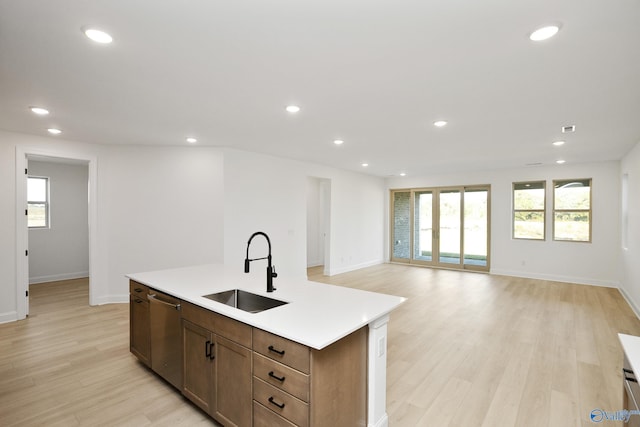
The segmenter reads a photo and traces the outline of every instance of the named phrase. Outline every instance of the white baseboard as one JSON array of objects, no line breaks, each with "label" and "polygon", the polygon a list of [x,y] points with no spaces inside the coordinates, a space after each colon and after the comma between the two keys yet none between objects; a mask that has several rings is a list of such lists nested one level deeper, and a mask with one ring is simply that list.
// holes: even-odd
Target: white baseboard
[{"label": "white baseboard", "polygon": [[331,276],[365,268],[384,263],[382,259],[378,260],[375,260],[362,263],[343,267],[339,268],[331,268],[328,275]]},{"label": "white baseboard", "polygon": [[129,294],[122,294],[120,295],[108,295],[103,297],[95,298],[94,303],[90,305],[100,305],[120,303],[129,303]]},{"label": "white baseboard", "polygon": [[33,277],[29,277],[29,284],[33,284],[40,283],[50,282],[75,279],[89,277],[89,271],[82,271],[84,272],[79,272],[58,274],[52,275]]},{"label": "white baseboard", "polygon": [[638,319],[640,319],[640,310],[638,306],[632,298],[627,293],[622,287],[617,288],[621,294],[628,304]]},{"label": "white baseboard", "polygon": [[500,275],[524,278],[569,283],[576,284],[597,286],[613,288],[620,288],[619,282],[611,281],[605,281],[579,277],[569,276],[564,276],[516,271],[495,269],[491,269],[490,274],[495,275]]},{"label": "white baseboard", "polygon": [[389,423],[389,421],[387,413],[385,412],[383,416],[378,420],[374,423],[370,422],[369,425],[371,427],[388,427]]},{"label": "white baseboard", "polygon": [[0,313],[0,324],[2,323],[6,323],[10,322],[17,321],[18,317],[17,316],[17,311],[12,311],[10,312]]}]

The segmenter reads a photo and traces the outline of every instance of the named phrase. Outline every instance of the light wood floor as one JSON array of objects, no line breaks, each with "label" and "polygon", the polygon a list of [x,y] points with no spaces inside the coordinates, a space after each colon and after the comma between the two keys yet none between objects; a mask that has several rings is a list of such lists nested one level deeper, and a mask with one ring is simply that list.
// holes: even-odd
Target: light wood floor
[{"label": "light wood floor", "polygon": [[[389,324],[387,406],[391,426],[591,426],[588,415],[592,409],[621,410],[621,352],[616,333],[640,334],[640,323],[616,289],[386,264],[331,277],[322,277],[320,269],[310,269],[311,280],[408,297],[408,301],[392,314]],[[128,351],[128,304],[117,304],[89,307],[87,283],[84,279],[31,286],[31,316],[26,320],[0,325],[0,426],[141,426],[148,425],[171,426],[215,425],[211,420],[138,362]],[[603,427],[616,426],[614,422],[602,422]]]},{"label": "light wood floor", "polygon": [[[622,353],[617,336],[618,332],[640,335],[640,322],[616,289],[397,265],[381,265],[359,271],[326,278],[309,275],[314,280],[408,297],[408,301],[391,314],[388,333],[387,409],[391,426],[487,426],[594,426],[589,417],[591,409],[622,410]],[[607,420],[606,426],[617,425]]]}]

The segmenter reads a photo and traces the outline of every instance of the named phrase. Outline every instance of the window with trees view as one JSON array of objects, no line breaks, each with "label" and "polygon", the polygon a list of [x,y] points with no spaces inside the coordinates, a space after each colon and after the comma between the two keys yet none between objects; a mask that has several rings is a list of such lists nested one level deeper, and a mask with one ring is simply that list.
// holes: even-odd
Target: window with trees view
[{"label": "window with trees view", "polygon": [[554,240],[587,242],[591,242],[591,179],[573,179],[569,180],[553,180],[554,192],[554,203],[553,210],[554,214],[553,227],[553,236]]},{"label": "window with trees view", "polygon": [[522,182],[513,184],[513,238],[518,239],[545,240],[545,181],[536,181],[534,182]]},{"label": "window with trees view", "polygon": [[45,177],[35,177],[29,176],[27,179],[27,201],[28,205],[27,214],[27,222],[29,228],[45,228],[49,227],[49,179]]}]

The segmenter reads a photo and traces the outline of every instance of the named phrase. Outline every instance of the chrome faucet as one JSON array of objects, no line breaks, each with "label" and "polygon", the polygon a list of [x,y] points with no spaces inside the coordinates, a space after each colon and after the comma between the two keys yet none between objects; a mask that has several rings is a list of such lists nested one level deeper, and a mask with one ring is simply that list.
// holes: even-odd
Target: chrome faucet
[{"label": "chrome faucet", "polygon": [[[271,244],[269,238],[267,234],[259,231],[252,234],[247,244],[246,255],[244,266],[244,272],[249,274],[250,268],[250,262],[257,260],[267,259],[267,269],[266,273],[267,277],[267,292],[272,292],[277,289],[273,287],[273,278],[277,277],[277,273],[275,271],[275,266],[272,266]],[[265,237],[267,241],[268,245],[268,256],[259,258],[249,259],[249,248],[252,240],[256,235],[261,235]]]}]

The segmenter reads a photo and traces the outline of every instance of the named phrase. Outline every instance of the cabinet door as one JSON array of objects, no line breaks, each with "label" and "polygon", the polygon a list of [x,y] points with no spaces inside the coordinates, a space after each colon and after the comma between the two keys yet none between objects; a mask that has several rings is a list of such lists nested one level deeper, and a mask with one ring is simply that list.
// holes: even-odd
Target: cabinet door
[{"label": "cabinet door", "polygon": [[252,367],[251,350],[248,349],[222,337],[216,336],[215,341],[215,378],[214,385],[215,389],[213,402],[215,417],[225,425],[242,427],[251,426],[252,420]]},{"label": "cabinet door", "polygon": [[147,366],[151,366],[150,355],[150,329],[149,302],[141,297],[134,295],[130,295],[130,351],[142,362]]},{"label": "cabinet door", "polygon": [[183,394],[207,413],[211,413],[211,402],[213,401],[215,390],[213,386],[213,371],[214,361],[212,351],[214,347],[213,342],[213,334],[209,331],[188,321],[183,320],[183,364],[184,368],[183,383]]}]

